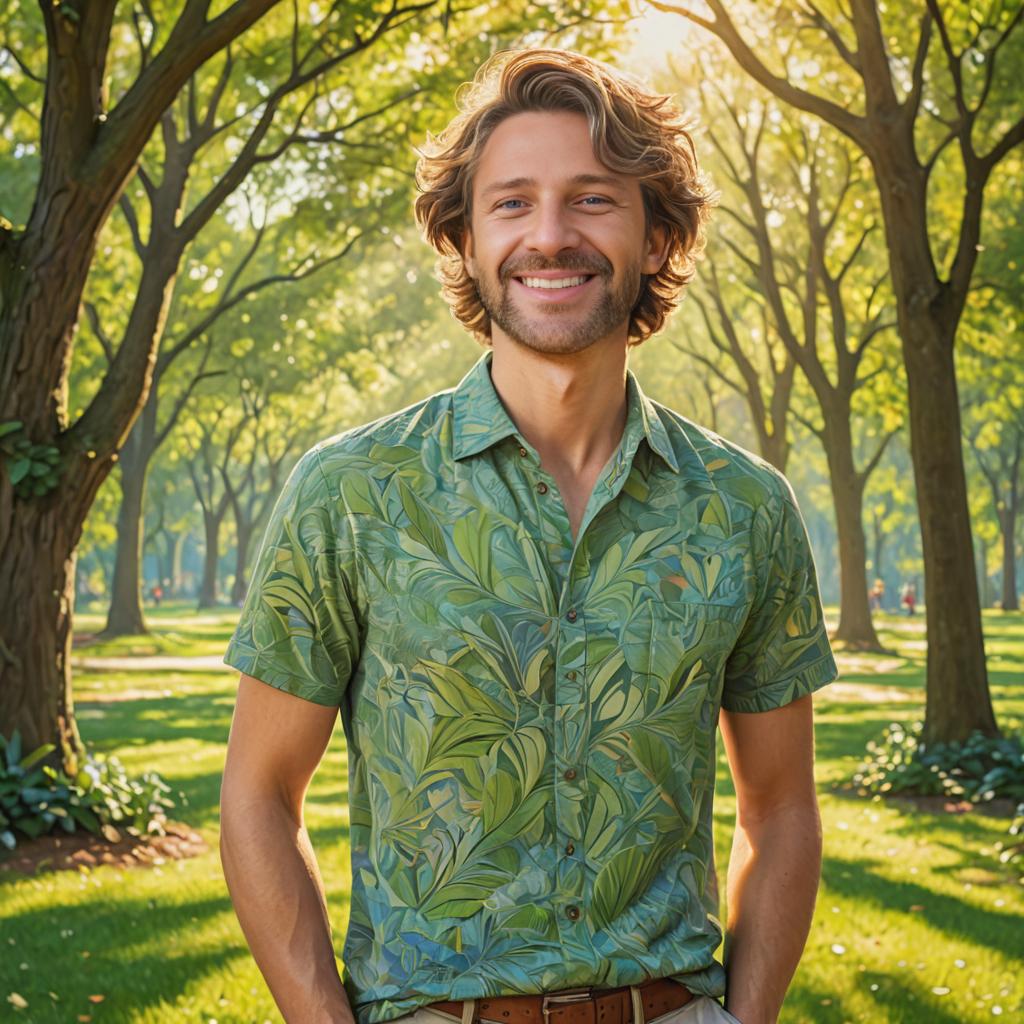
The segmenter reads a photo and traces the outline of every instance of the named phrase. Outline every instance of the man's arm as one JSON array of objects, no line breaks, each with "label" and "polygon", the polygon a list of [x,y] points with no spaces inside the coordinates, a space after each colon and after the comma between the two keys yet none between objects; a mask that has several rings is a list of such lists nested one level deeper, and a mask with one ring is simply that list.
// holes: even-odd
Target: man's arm
[{"label": "man's arm", "polygon": [[351,1024],[354,1018],[337,970],[322,880],[303,818],[303,803],[308,784],[330,740],[338,709],[320,705],[284,692],[243,673],[231,727],[221,794],[220,856],[231,897],[249,946],[287,1024]]},{"label": "man's arm", "polygon": [[721,713],[721,728],[737,795],[737,822],[728,870],[728,917],[726,931],[727,1009],[744,1024],[774,1024],[803,951],[814,910],[821,865],[821,829],[813,773],[813,723],[811,695],[806,695],[780,708],[760,713]]}]

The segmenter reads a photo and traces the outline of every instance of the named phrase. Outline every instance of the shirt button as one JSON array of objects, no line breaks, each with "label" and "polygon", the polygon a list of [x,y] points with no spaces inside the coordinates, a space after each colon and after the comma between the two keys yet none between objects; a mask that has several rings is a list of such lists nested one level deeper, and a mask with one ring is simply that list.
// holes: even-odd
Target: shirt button
[{"label": "shirt button", "polygon": [[566,908],[566,913],[569,918],[574,921],[578,920],[580,916],[580,909],[576,906],[570,906]]},{"label": "shirt button", "polygon": [[527,449],[521,446],[517,449],[521,457],[527,457],[528,453]]},{"label": "shirt button", "polygon": [[577,678],[577,674],[575,670],[570,670],[566,673],[568,681],[573,681]]},{"label": "shirt button", "polygon": [[575,622],[577,618],[577,613],[575,608],[570,608],[566,614],[566,618],[571,622]]},{"label": "shirt button", "polygon": [[566,847],[566,851],[565,851],[567,855],[573,855],[575,848],[573,843],[569,842]]},{"label": "shirt button", "polygon": [[577,774],[575,769],[571,768],[566,770],[564,774],[564,778],[571,781],[571,780],[575,779]]},{"label": "shirt button", "polygon": [[548,493],[548,486],[543,482],[539,482],[536,488],[538,492],[542,495]]}]

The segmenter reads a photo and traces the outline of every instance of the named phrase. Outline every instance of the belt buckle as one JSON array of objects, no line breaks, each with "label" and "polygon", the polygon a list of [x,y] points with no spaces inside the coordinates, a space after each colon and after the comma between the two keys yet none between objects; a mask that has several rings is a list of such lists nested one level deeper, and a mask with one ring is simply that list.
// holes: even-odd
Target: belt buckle
[{"label": "belt buckle", "polygon": [[551,1011],[548,1005],[549,1001],[557,1003],[570,1003],[587,1001],[593,998],[592,989],[588,987],[586,988],[567,990],[550,994],[545,994],[542,999],[542,1016],[544,1024],[549,1024],[549,1015]]}]

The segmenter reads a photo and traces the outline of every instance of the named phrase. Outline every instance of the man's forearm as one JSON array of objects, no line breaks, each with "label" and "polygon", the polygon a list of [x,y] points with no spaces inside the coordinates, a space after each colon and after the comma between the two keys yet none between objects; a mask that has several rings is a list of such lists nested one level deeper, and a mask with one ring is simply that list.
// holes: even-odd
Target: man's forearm
[{"label": "man's forearm", "polygon": [[814,909],[821,867],[821,828],[816,804],[802,804],[781,808],[759,820],[737,824],[728,871],[728,920],[726,932],[727,1009],[744,1024],[774,1024],[804,948]]},{"label": "man's forearm", "polygon": [[323,885],[306,828],[298,825],[281,802],[270,799],[222,802],[220,853],[225,876],[238,919],[254,957],[287,1024],[352,1024],[353,1016],[336,965]]}]

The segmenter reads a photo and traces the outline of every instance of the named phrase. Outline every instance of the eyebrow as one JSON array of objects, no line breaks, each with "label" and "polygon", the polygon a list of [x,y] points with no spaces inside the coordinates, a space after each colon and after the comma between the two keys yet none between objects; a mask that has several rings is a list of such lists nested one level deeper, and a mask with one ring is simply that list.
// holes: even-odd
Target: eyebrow
[{"label": "eyebrow", "polygon": [[[596,185],[620,189],[624,188],[624,184],[620,178],[608,175],[588,174],[579,174],[570,179],[570,183],[576,185]],[[535,187],[537,183],[536,179],[525,177],[519,177],[494,183],[482,189],[481,196],[487,196],[493,193],[527,187]]]}]

